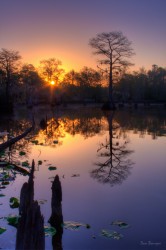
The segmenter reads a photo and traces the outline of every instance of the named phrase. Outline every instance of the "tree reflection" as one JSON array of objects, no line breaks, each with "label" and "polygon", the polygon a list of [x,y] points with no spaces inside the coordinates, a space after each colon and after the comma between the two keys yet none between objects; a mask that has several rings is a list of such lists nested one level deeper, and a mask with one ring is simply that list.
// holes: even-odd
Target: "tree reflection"
[{"label": "tree reflection", "polygon": [[64,130],[64,126],[62,122],[57,119],[53,117],[47,121],[47,117],[45,120],[45,124],[47,125],[43,126],[43,124],[41,127],[41,123],[44,123],[43,118],[40,122],[40,127],[37,133],[35,138],[38,140],[40,145],[50,146],[54,146],[58,143],[60,146],[62,143],[59,139],[64,137],[65,135]]},{"label": "tree reflection", "polygon": [[[29,135],[28,134],[25,138],[21,139],[7,148],[3,157],[3,160],[7,161],[7,162],[16,164],[20,164],[20,157],[19,152],[22,151],[26,152],[26,156],[27,158],[31,151],[31,148],[29,142],[29,138],[28,140]],[[5,127],[6,131],[6,135],[3,142],[7,141],[15,137],[16,137],[24,132],[25,132],[26,129],[31,126],[31,124],[28,120],[24,119],[20,120],[9,120]]]},{"label": "tree reflection", "polygon": [[98,162],[94,164],[98,167],[97,168],[91,171],[91,174],[92,178],[97,179],[99,182],[104,183],[109,183],[112,187],[116,184],[120,184],[127,178],[130,173],[131,165],[133,164],[130,159],[126,158],[134,151],[127,149],[127,145],[129,142],[125,134],[124,133],[122,138],[122,133],[119,124],[114,121],[113,119],[114,113],[110,112],[107,116],[108,121],[109,125],[109,140],[106,139],[105,143],[101,143],[98,150],[97,149],[98,155],[99,157],[103,157],[105,159],[101,162]]},{"label": "tree reflection", "polygon": [[166,113],[165,109],[156,109],[152,108],[154,109],[142,109],[136,111],[138,112],[133,112],[132,110],[128,111],[124,110],[116,113],[116,119],[121,126],[126,130],[133,130],[134,133],[139,135],[141,138],[145,138],[146,135],[151,135],[152,139],[157,139],[157,138],[162,136],[166,136]]},{"label": "tree reflection", "polygon": [[78,134],[82,135],[85,139],[97,135],[95,134],[100,134],[104,131],[104,127],[106,123],[104,117],[96,118],[98,117],[84,117],[81,116],[77,118],[67,117],[63,117],[57,118],[53,117],[49,119],[42,119],[39,124],[40,124],[40,128],[34,139],[38,141],[38,144],[48,146],[54,146],[54,147],[62,145],[62,138],[64,138],[65,137],[67,133],[73,136],[77,135]]}]

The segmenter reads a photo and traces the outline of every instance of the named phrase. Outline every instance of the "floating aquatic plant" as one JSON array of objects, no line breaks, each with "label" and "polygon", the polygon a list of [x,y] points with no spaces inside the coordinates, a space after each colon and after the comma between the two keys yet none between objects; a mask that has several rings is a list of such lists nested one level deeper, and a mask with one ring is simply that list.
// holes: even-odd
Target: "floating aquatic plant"
[{"label": "floating aquatic plant", "polygon": [[115,239],[118,240],[122,238],[123,236],[123,235],[115,231],[103,230],[102,229],[101,235],[107,238]]},{"label": "floating aquatic plant", "polygon": [[120,227],[121,228],[128,228],[129,226],[130,225],[125,222],[121,221],[114,221],[110,224],[112,225],[116,225]]},{"label": "floating aquatic plant", "polygon": [[4,233],[6,230],[6,228],[0,227],[0,234]]},{"label": "floating aquatic plant", "polygon": [[11,183],[8,181],[2,181],[2,183],[0,184],[5,185],[9,185]]},{"label": "floating aquatic plant", "polygon": [[90,225],[88,224],[86,224],[78,222],[71,221],[67,221],[63,223],[63,227],[66,229],[75,230],[77,230],[81,227],[86,227],[88,230],[90,227]]},{"label": "floating aquatic plant", "polygon": [[26,153],[24,151],[20,151],[19,154],[20,156],[24,156]]},{"label": "floating aquatic plant", "polygon": [[42,204],[44,204],[48,201],[43,199],[42,201],[42,199],[37,201],[39,202],[37,203]]},{"label": "floating aquatic plant", "polygon": [[19,216],[17,215],[12,215],[14,214],[10,215],[7,217],[4,218],[8,221],[8,224],[12,226],[17,227],[18,225]]},{"label": "floating aquatic plant", "polygon": [[58,167],[51,166],[47,168],[50,170],[50,171],[58,169],[56,168]]},{"label": "floating aquatic plant", "polygon": [[31,143],[32,143],[36,145],[37,145],[39,141],[37,140],[32,140]]},{"label": "floating aquatic plant", "polygon": [[52,236],[56,234],[56,229],[53,227],[48,226],[44,226],[44,230],[46,238],[48,236]]},{"label": "floating aquatic plant", "polygon": [[54,140],[53,142],[54,144],[58,144],[58,140]]},{"label": "floating aquatic plant", "polygon": [[30,165],[28,161],[24,161],[23,163],[22,161],[22,166],[24,167],[28,167],[29,169]]},{"label": "floating aquatic plant", "polygon": [[11,197],[10,200],[10,207],[13,208],[18,208],[19,206],[19,200],[15,197]]}]

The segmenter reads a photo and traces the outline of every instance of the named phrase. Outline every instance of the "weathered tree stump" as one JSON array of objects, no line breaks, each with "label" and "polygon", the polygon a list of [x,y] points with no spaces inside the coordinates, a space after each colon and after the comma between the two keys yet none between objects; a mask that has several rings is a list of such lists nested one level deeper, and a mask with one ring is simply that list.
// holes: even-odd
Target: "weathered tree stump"
[{"label": "weathered tree stump", "polygon": [[19,213],[21,217],[20,217],[17,230],[16,241],[16,250],[44,250],[45,248],[45,244],[44,223],[44,219],[42,215],[41,216],[40,206],[39,206],[37,201],[34,201],[34,183],[33,179],[34,175],[34,160],[32,163],[32,169],[29,178],[28,183],[24,183],[21,190],[20,197],[20,202]]},{"label": "weathered tree stump", "polygon": [[62,244],[63,224],[62,203],[61,205],[62,199],[62,192],[61,183],[58,175],[56,175],[53,182],[52,187],[52,198],[51,203],[52,213],[48,223],[52,224],[50,225],[56,229],[56,233],[52,238],[52,242],[53,250],[62,250]]}]

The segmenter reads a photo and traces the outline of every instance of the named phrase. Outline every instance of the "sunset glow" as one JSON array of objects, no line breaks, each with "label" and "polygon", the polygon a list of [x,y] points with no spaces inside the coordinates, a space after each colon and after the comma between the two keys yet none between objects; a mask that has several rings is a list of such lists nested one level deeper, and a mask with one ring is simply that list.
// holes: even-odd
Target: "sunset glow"
[{"label": "sunset glow", "polygon": [[[26,2],[9,0],[7,1],[2,1],[2,12],[0,17],[1,27],[1,36],[0,47],[19,51],[22,57],[23,62],[31,63],[38,67],[40,60],[54,57],[62,61],[62,66],[66,71],[73,70],[79,70],[86,66],[96,68],[97,64],[97,59],[92,53],[92,51],[88,44],[90,38],[101,32],[122,31],[133,43],[133,47],[136,54],[133,58],[134,67],[131,67],[131,70],[138,69],[143,66],[149,70],[153,63],[165,68],[165,52],[166,36],[165,29],[166,17],[165,15],[166,1],[160,0],[159,1],[149,0],[132,1],[128,0],[124,3],[120,0],[116,1],[107,0],[103,2],[99,1],[77,1],[73,0],[69,1],[50,1],[48,2],[43,0],[35,2],[31,0]],[[23,37],[21,33],[26,30]]]},{"label": "sunset glow", "polygon": [[50,82],[51,85],[55,85],[55,82],[53,81]]}]

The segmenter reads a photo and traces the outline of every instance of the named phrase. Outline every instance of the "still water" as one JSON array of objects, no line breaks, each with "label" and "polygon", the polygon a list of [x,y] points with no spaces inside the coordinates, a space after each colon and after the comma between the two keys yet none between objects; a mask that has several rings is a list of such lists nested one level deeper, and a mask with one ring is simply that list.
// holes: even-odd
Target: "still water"
[{"label": "still water", "polygon": [[[1,161],[8,160],[18,165],[26,161],[31,164],[32,160],[35,159],[35,200],[38,200],[44,217],[44,224],[49,225],[48,221],[51,214],[51,188],[53,177],[58,173],[62,187],[62,208],[64,221],[78,222],[82,225],[78,228],[64,228],[62,238],[62,246],[64,250],[111,250],[166,249],[166,235],[165,230],[166,220],[166,130],[166,110],[126,110],[104,113],[100,109],[83,107],[77,108],[51,109],[47,107],[39,107],[32,110],[18,109],[11,118],[2,117],[0,123],[0,132],[10,132],[1,136],[0,144],[10,136],[15,136],[21,133],[30,125],[32,113],[36,124],[35,131],[17,143],[1,157]],[[9,182],[5,189],[1,189],[0,194],[6,195],[0,198],[0,227],[8,229],[0,235],[0,249],[15,249],[16,228],[8,224],[5,218],[10,214],[18,214],[18,208],[11,209],[9,201],[11,197],[19,198],[21,188],[24,182],[28,180],[27,176],[17,174],[14,180]],[[53,249],[51,235],[45,238],[45,249]],[[47,129],[43,125],[43,119],[47,120]],[[55,166],[56,170],[49,170],[49,166]],[[26,154],[20,155],[21,150]]]}]

